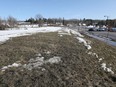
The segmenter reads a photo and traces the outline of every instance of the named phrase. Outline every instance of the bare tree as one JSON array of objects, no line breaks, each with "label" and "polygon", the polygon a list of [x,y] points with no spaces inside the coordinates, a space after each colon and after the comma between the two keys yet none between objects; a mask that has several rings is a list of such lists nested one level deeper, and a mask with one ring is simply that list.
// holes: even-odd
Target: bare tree
[{"label": "bare tree", "polygon": [[0,18],[0,30],[5,30],[6,27],[4,22],[2,18]]},{"label": "bare tree", "polygon": [[43,23],[43,16],[39,14],[38,13],[35,17],[36,20],[39,25],[39,27],[42,27]]},{"label": "bare tree", "polygon": [[10,27],[15,27],[17,25],[17,21],[16,18],[15,18],[11,16],[9,16],[7,20],[8,23]]},{"label": "bare tree", "polygon": [[0,19],[0,26],[1,26],[3,22],[1,18]]}]

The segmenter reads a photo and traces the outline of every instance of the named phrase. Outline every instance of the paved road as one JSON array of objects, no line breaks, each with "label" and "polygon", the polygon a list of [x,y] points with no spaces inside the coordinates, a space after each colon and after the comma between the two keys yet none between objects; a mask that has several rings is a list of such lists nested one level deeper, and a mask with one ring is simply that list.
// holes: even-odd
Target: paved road
[{"label": "paved road", "polygon": [[116,43],[116,32],[112,32],[100,31],[91,31],[93,32],[88,32],[88,33],[93,35],[96,36],[100,37],[101,38],[108,38],[112,41],[115,41]]},{"label": "paved road", "polygon": [[79,26],[71,28],[73,29],[80,32],[92,37],[105,42],[110,45],[115,46],[116,46],[116,32],[112,32],[100,31],[87,31],[89,30],[83,27],[77,27]]},{"label": "paved road", "polygon": [[92,31],[92,32],[84,30],[85,31],[80,31],[87,35],[102,41],[112,46],[116,46],[116,32],[112,32],[100,31]]}]

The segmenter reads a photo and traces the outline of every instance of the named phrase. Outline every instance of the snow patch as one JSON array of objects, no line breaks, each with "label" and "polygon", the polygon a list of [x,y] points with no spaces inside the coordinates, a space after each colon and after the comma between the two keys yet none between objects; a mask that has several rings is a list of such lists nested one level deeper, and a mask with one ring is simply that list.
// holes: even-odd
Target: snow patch
[{"label": "snow patch", "polygon": [[2,43],[8,40],[13,37],[25,36],[26,35],[31,35],[35,33],[42,32],[42,33],[51,32],[58,32],[56,31],[61,30],[61,27],[43,27],[39,28],[26,28],[28,29],[22,28],[17,28],[16,30],[12,29],[14,30],[3,30],[1,31],[0,29],[0,43]]},{"label": "snow patch", "polygon": [[53,56],[55,57],[48,59],[50,60],[45,61],[45,63],[51,63],[49,64],[58,63],[61,61],[61,58],[57,56]]},{"label": "snow patch", "polygon": [[44,57],[38,57],[35,59],[30,59],[28,64],[25,64],[23,67],[29,70],[32,70],[34,68],[38,68],[42,65],[44,64]]},{"label": "snow patch", "polygon": [[[44,56],[43,58],[42,56],[39,52],[39,54],[36,54],[39,56],[34,59],[35,58],[33,58],[28,61],[28,64],[23,64],[23,65],[20,63],[14,63],[11,65],[5,66],[0,69],[2,71],[4,71],[10,68],[15,67],[19,67],[19,66],[29,70],[32,70],[34,68],[38,68],[42,69],[43,72],[45,69],[41,67],[43,64],[47,64],[48,63],[52,64],[56,63],[56,64],[60,62],[61,62],[61,57],[55,56],[51,58],[47,59],[49,60],[44,60]],[[52,52],[48,51],[46,52],[49,54]]]},{"label": "snow patch", "polygon": [[71,35],[71,34],[81,37],[85,37],[78,32],[74,30],[68,28],[64,28],[59,31],[58,32],[59,35]]},{"label": "snow patch", "polygon": [[63,35],[60,35],[60,37],[63,37]]},{"label": "snow patch", "polygon": [[99,57],[97,53],[89,52],[88,53],[88,54],[96,57],[97,59]]},{"label": "snow patch", "polygon": [[115,74],[114,73],[111,69],[111,67],[109,68],[106,67],[106,63],[102,63],[101,66],[104,70],[111,73],[111,74]]},{"label": "snow patch", "polygon": [[70,32],[70,30],[66,28],[64,28],[58,31],[59,36],[60,35],[71,35]]},{"label": "snow patch", "polygon": [[61,61],[61,57],[55,56],[54,57],[47,60],[44,60],[44,57],[38,57],[34,59],[30,59],[28,64],[25,64],[23,67],[29,70],[32,70],[34,68],[42,68],[42,71],[44,71],[44,68],[40,67],[44,64],[49,63],[51,64],[58,63]]},{"label": "snow patch", "polygon": [[99,61],[100,62],[104,59],[102,58],[100,58]]},{"label": "snow patch", "polygon": [[79,41],[80,43],[84,43],[84,44],[87,48],[89,51],[92,47],[88,44],[87,44],[86,40],[84,40],[84,39],[80,37],[76,37]]},{"label": "snow patch", "polygon": [[84,36],[80,34],[80,33],[73,30],[70,30],[71,33],[80,37],[84,37]]},{"label": "snow patch", "polygon": [[39,57],[42,56],[40,53],[36,55]]},{"label": "snow patch", "polygon": [[87,41],[84,39],[82,38],[85,37],[78,32],[74,30],[67,28],[62,28],[62,29],[58,31],[58,33],[60,36],[61,38],[63,34],[64,35],[72,35],[72,34],[76,36],[76,37],[79,41],[80,43],[84,43],[84,44],[89,51],[92,47],[90,45],[90,40],[88,44]]},{"label": "snow patch", "polygon": [[52,53],[50,51],[46,51],[48,52],[44,52],[49,55],[50,54]]},{"label": "snow patch", "polygon": [[5,66],[2,68],[1,69],[2,71],[6,71],[4,70],[14,67],[18,67],[22,65],[19,63],[14,63],[11,65]]}]

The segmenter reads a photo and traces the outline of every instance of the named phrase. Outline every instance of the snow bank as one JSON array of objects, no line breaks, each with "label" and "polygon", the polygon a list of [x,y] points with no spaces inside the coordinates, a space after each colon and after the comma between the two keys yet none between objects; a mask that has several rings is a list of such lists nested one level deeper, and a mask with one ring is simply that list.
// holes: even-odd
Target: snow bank
[{"label": "snow bank", "polygon": [[55,32],[61,29],[61,27],[43,27],[39,28],[25,28],[27,29],[23,28],[18,29],[18,28],[15,30],[1,30],[0,33],[0,42],[6,42],[4,41],[8,40],[13,37],[17,37],[22,36],[29,35],[40,32],[46,33],[47,32]]}]

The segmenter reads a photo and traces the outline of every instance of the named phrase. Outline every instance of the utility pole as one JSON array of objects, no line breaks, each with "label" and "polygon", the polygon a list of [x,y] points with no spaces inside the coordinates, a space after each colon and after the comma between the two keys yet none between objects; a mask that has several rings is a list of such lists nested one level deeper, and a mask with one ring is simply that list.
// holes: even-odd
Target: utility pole
[{"label": "utility pole", "polygon": [[106,17],[106,22],[107,32],[106,39],[107,37],[107,41],[108,43],[109,31],[109,26],[108,22],[109,16],[105,15],[104,17]]},{"label": "utility pole", "polygon": [[62,20],[63,27],[65,25],[65,21],[63,16],[63,22]]}]

